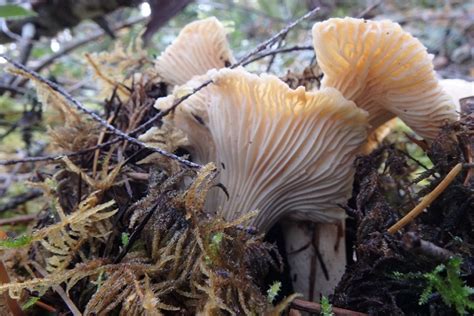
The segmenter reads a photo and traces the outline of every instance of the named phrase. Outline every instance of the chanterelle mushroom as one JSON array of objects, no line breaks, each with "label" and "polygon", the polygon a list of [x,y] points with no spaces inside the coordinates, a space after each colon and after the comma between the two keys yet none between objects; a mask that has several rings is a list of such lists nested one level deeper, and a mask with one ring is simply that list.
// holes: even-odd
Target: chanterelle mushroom
[{"label": "chanterelle mushroom", "polygon": [[195,76],[202,75],[211,69],[218,69],[230,65],[234,60],[226,38],[226,31],[223,25],[214,17],[193,22],[185,26],[181,31],[173,43],[169,46],[166,49],[156,61],[156,68],[158,73],[165,81],[174,85],[182,85]]},{"label": "chanterelle mushroom", "polygon": [[428,55],[426,48],[415,38],[401,28],[399,24],[389,21],[372,21],[350,18],[335,18],[317,23],[313,26],[313,41],[318,63],[324,74],[321,87],[335,87],[348,99],[353,101],[360,107],[369,112],[369,121],[372,131],[395,116],[399,117],[418,134],[427,139],[433,139],[446,121],[457,120],[453,99],[444,92],[435,76],[432,63],[432,56]]},{"label": "chanterelle mushroom", "polygon": [[[213,155],[209,160],[214,161],[221,168],[219,180],[227,189],[229,198],[221,190],[215,190],[209,201],[212,205],[222,207],[222,215],[228,219],[235,219],[250,211],[258,209],[259,213],[252,223],[264,231],[282,217],[286,215],[319,221],[329,222],[344,218],[344,212],[336,204],[345,202],[351,192],[353,170],[352,163],[358,148],[366,139],[367,113],[348,101],[336,89],[326,88],[316,92],[306,92],[303,87],[293,90],[274,76],[268,75],[257,76],[240,69],[221,69],[213,77],[214,84],[207,88],[207,116],[205,121],[194,118],[208,129],[214,146]],[[178,120],[177,125],[188,135],[195,133],[190,124],[181,124]],[[209,140],[205,138],[194,138],[194,142],[203,142],[207,147]]]},{"label": "chanterelle mushroom", "polygon": [[256,76],[241,70],[223,70],[214,78],[215,84],[208,111],[209,119],[209,129],[214,140],[216,148],[215,160],[222,169],[219,181],[227,188],[230,197],[219,191],[215,205],[220,205],[226,218],[236,218],[248,211],[258,209],[259,213],[253,223],[263,231],[269,228],[279,219],[288,214],[318,221],[333,221],[344,217],[344,212],[336,204],[345,202],[351,193],[353,169],[351,165],[358,147],[366,138],[367,114],[356,107],[352,102],[345,100],[339,92],[334,89],[329,88],[313,93],[306,92],[303,87],[293,90],[274,76],[266,75]]},{"label": "chanterelle mushroom", "polygon": [[[173,123],[186,134],[190,142],[189,151],[201,164],[213,160],[220,169],[219,182],[226,188],[228,195],[216,188],[209,194],[207,204],[212,209],[218,209],[227,220],[238,218],[253,210],[259,211],[252,223],[263,232],[270,228],[276,221],[286,216],[306,220],[334,224],[343,229],[345,213],[338,205],[346,202],[351,192],[354,171],[352,165],[355,155],[366,140],[368,127],[367,120],[368,114],[346,99],[336,89],[326,88],[316,92],[306,92],[303,87],[294,90],[274,76],[268,75],[257,76],[240,69],[224,69],[208,73],[207,78],[212,77],[214,83],[185,101],[174,115]],[[332,289],[345,271],[345,243],[343,235],[333,232],[331,227],[324,228],[327,235],[319,239],[329,249],[325,256],[331,264],[330,279],[323,289]],[[309,261],[292,264],[295,274],[300,274],[300,284],[308,274],[310,269]],[[186,90],[200,84],[203,78],[197,78],[174,91],[179,95],[179,89]],[[289,249],[300,240],[291,240],[300,236],[293,233],[294,237],[285,235]],[[296,290],[309,293],[306,283],[301,286],[297,284]],[[166,99],[157,103],[160,108],[166,108],[170,102]],[[286,231],[293,231],[293,224],[287,221]],[[331,248],[336,244],[340,245],[337,249]]]}]

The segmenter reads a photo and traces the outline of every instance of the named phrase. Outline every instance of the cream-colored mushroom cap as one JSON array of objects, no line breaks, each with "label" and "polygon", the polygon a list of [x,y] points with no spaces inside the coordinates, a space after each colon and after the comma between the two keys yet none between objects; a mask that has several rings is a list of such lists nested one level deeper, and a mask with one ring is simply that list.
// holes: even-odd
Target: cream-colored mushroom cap
[{"label": "cream-colored mushroom cap", "polygon": [[[219,181],[227,190],[229,197],[221,190],[216,188],[208,198],[208,204],[214,208],[219,207],[225,219],[234,219],[254,210],[260,211],[252,223],[264,231],[282,217],[290,214],[300,218],[329,222],[344,218],[344,211],[337,205],[346,201],[351,192],[354,168],[353,161],[360,145],[367,139],[367,113],[348,101],[335,89],[327,88],[317,92],[306,92],[303,87],[293,90],[275,76],[267,75],[256,76],[240,69],[220,69],[213,78],[214,84],[210,87],[207,115],[208,119],[207,126],[215,147],[215,155],[211,158],[220,169]],[[184,134],[192,134],[193,130],[185,127]]]},{"label": "cream-colored mushroom cap", "polygon": [[361,152],[363,154],[368,155],[380,145],[386,136],[388,136],[392,130],[396,125],[398,118],[393,118],[378,127],[369,134],[367,141],[362,147]]},{"label": "cream-colored mushroom cap", "polygon": [[418,40],[402,29],[399,24],[388,21],[372,21],[350,18],[335,18],[317,23],[313,26],[313,41],[318,63],[324,74],[321,86],[337,88],[348,99],[354,101],[359,107],[368,111],[372,131],[395,116],[399,117],[418,134],[427,139],[433,139],[446,121],[453,121],[457,119],[452,98],[444,92],[435,76],[432,63],[432,57]]},{"label": "cream-colored mushroom cap", "polygon": [[156,68],[159,74],[165,81],[174,85],[180,85],[185,83],[196,76],[205,74],[209,70],[214,68],[218,69],[229,65],[234,62],[226,37],[226,31],[224,27],[215,17],[212,17],[190,23],[183,28],[175,40],[161,55],[156,62]]}]

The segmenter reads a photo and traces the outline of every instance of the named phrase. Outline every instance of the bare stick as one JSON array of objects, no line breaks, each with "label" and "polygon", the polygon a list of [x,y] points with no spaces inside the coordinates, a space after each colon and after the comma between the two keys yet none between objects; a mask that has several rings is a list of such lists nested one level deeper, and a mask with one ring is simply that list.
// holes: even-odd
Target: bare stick
[{"label": "bare stick", "polygon": [[18,159],[0,160],[0,165],[10,165],[22,163],[33,163],[47,161],[61,160],[63,156],[64,157],[71,157],[80,156],[85,154],[108,146],[118,142],[122,140],[120,138],[116,138],[105,143],[100,144],[81,150],[76,152],[66,153],[54,154],[43,156],[33,157],[29,157]]},{"label": "bare stick", "polygon": [[244,63],[242,64],[245,66],[256,61],[264,58],[270,56],[274,56],[281,53],[286,53],[296,51],[310,50],[312,51],[314,50],[313,46],[307,45],[308,46],[303,46],[295,45],[295,46],[280,48],[275,49],[264,52],[257,56],[248,60]]},{"label": "bare stick", "polygon": [[[63,300],[70,310],[70,311],[73,315],[74,316],[82,316],[82,314],[78,308],[76,306],[64,289],[59,285],[55,285],[51,287],[59,294],[59,295]],[[40,274],[44,277],[48,276],[48,275],[47,271],[36,262],[32,261],[31,263]]]},{"label": "bare stick", "polygon": [[0,206],[0,213],[10,210],[12,210],[21,205],[42,195],[42,191],[40,190],[31,190],[31,191],[21,194],[14,196],[7,202],[1,205]]},{"label": "bare stick", "polygon": [[21,215],[16,217],[0,219],[0,226],[7,225],[13,225],[27,223],[32,221],[37,218],[37,214],[28,214],[26,215]]},{"label": "bare stick", "polygon": [[[8,293],[8,291],[4,293],[3,292],[3,297],[6,303],[7,308],[11,313],[11,315],[16,316],[23,316],[24,314],[21,308],[16,300],[11,298]],[[0,283],[9,283],[9,277],[6,269],[2,261],[0,259]]]},{"label": "bare stick", "polygon": [[55,308],[41,301],[37,301],[36,300],[35,305],[47,311],[52,313],[56,313],[58,311]]},{"label": "bare stick", "polygon": [[405,226],[412,221],[421,214],[423,210],[433,202],[447,187],[455,178],[459,174],[463,167],[462,163],[458,163],[446,176],[435,188],[435,189],[424,197],[420,203],[401,219],[387,230],[391,234],[395,234],[399,230]]},{"label": "bare stick", "polygon": [[[147,147],[146,144],[131,136],[112,125],[92,111],[86,108],[76,99],[64,89],[55,83],[43,77],[37,73],[16,62],[5,56],[2,57],[17,68],[27,73],[40,82],[46,85],[62,96],[78,110],[88,115],[93,119],[116,135],[133,144],[135,144],[141,147]],[[159,148],[148,148],[166,157],[177,161],[187,167],[196,169],[201,167],[201,165],[189,161]]]},{"label": "bare stick", "polygon": [[[322,309],[320,304],[313,302],[303,300],[299,299],[296,299],[291,302],[290,307],[294,309],[311,313],[320,314]],[[332,310],[335,316],[367,316],[367,314],[349,310],[341,308],[336,307],[332,307]]]},{"label": "bare stick", "polygon": [[289,32],[290,30],[303,21],[311,17],[321,9],[318,7],[310,11],[296,20],[289,24],[279,32],[270,38],[259,45],[254,49],[245,55],[235,64],[229,68],[234,68],[244,64],[246,61],[256,54],[257,54],[268,47],[274,43],[282,36]]},{"label": "bare stick", "polygon": [[2,91],[9,91],[15,93],[22,94],[22,95],[27,93],[27,90],[25,89],[14,86],[2,84],[0,84],[0,94],[4,92]]},{"label": "bare stick", "polygon": [[381,4],[381,0],[378,1],[369,6],[360,13],[358,14],[357,18],[361,18],[365,19],[370,12],[376,8]]}]

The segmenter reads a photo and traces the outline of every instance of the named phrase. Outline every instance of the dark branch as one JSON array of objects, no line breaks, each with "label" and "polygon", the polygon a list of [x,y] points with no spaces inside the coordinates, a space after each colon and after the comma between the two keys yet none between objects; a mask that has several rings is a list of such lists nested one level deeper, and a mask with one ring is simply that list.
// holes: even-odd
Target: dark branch
[{"label": "dark branch", "polygon": [[7,202],[2,205],[0,205],[0,213],[10,210],[12,210],[19,206],[42,195],[42,191],[40,190],[36,190],[36,189],[13,197]]},{"label": "dark branch", "polygon": [[244,64],[253,56],[257,54],[275,43],[282,36],[287,34],[290,30],[303,21],[311,17],[317,13],[321,8],[317,7],[310,11],[301,17],[289,24],[279,32],[270,38],[259,45],[254,49],[242,57],[240,61],[230,67],[230,68],[234,68]]},{"label": "dark branch", "polygon": [[[43,77],[37,73],[16,62],[5,56],[2,57],[17,68],[32,76],[36,80],[46,85],[62,96],[72,105],[78,110],[86,114],[103,126],[108,129],[114,134],[133,144],[135,144],[141,147],[147,147],[146,144],[133,137],[110,124],[108,122],[92,111],[86,108],[76,99],[64,89],[55,83]],[[189,161],[159,148],[149,148],[152,150],[164,156],[177,161],[183,165],[190,168],[200,168],[201,165]]]},{"label": "dark branch", "polygon": [[357,18],[360,18],[365,19],[369,16],[372,11],[380,5],[382,1],[380,0],[376,2],[369,6],[360,13],[358,14]]},{"label": "dark branch", "polygon": [[287,53],[295,51],[299,51],[308,50],[312,51],[314,50],[313,46],[301,46],[297,45],[295,46],[284,48],[279,48],[261,53],[260,55],[253,57],[255,58],[250,59],[243,64],[245,66],[256,61],[264,58],[270,56],[274,56],[281,53]]}]

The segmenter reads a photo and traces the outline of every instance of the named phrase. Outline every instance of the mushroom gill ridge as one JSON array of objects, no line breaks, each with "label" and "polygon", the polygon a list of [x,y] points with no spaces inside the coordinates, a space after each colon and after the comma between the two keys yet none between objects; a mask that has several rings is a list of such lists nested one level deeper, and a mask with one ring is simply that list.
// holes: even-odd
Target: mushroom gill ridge
[{"label": "mushroom gill ridge", "polygon": [[159,74],[165,81],[174,85],[179,85],[184,84],[195,76],[203,75],[210,69],[217,69],[225,67],[231,64],[234,60],[233,56],[226,37],[226,31],[222,23],[214,17],[204,19],[192,22],[186,25],[181,31],[173,43],[167,47],[157,60],[155,66]]},{"label": "mushroom gill ridge", "polygon": [[225,219],[234,219],[258,208],[259,212],[253,223],[264,232],[281,217],[292,214],[300,218],[329,222],[344,218],[344,212],[336,204],[345,202],[351,192],[353,173],[352,162],[361,145],[367,138],[367,113],[356,107],[354,103],[345,99],[338,91],[332,88],[326,88],[316,92],[306,92],[303,87],[293,90],[275,76],[251,74],[242,69],[221,69],[213,77],[214,84],[209,86],[208,127],[214,143],[216,165],[221,167],[218,181],[227,188],[229,198],[217,189],[208,197],[208,205],[219,206]]},{"label": "mushroom gill ridge", "polygon": [[348,99],[369,112],[369,122],[371,126],[371,132],[395,116],[398,116],[418,134],[427,139],[433,139],[446,121],[453,121],[457,119],[453,100],[443,90],[439,84],[434,71],[431,57],[421,42],[405,31],[396,23],[389,21],[372,21],[350,18],[335,18],[316,23],[313,27],[313,42],[318,62],[324,74],[322,87],[335,87]]}]

